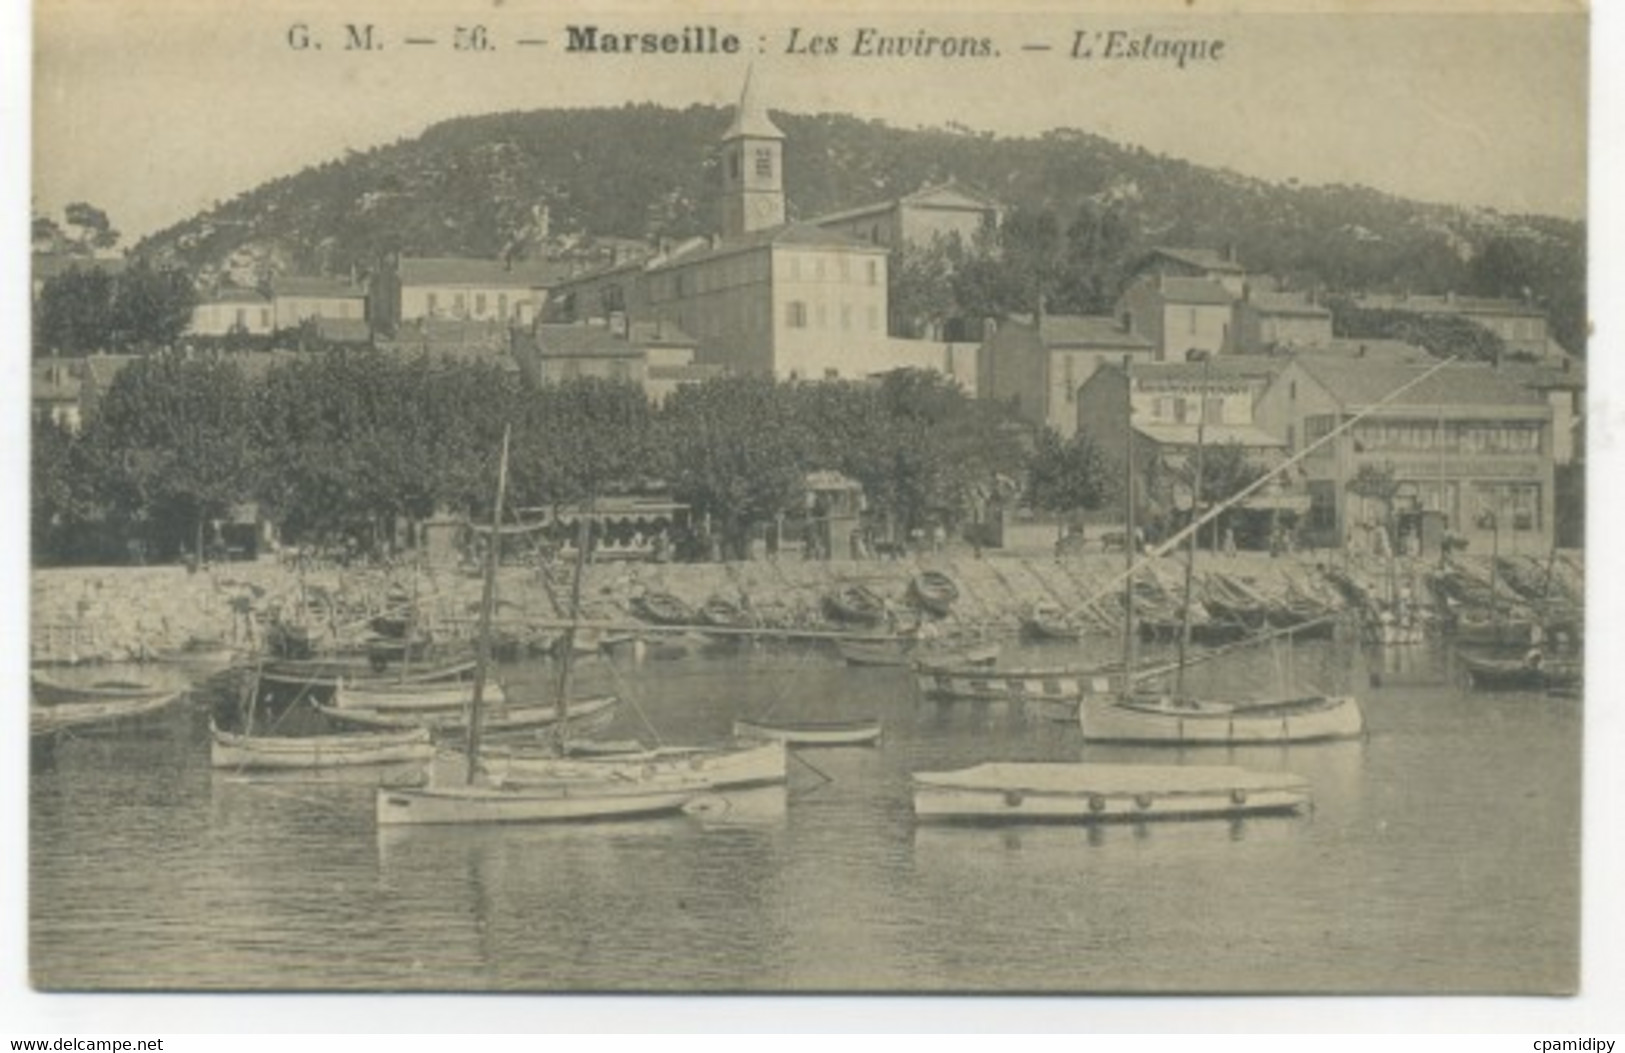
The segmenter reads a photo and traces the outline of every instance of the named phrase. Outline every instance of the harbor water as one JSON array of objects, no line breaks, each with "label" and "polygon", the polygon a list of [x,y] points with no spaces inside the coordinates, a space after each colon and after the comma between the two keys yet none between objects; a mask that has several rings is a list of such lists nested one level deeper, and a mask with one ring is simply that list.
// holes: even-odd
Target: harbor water
[{"label": "harbor water", "polygon": [[[30,959],[33,984],[44,990],[623,991],[1503,993],[1568,993],[1578,985],[1582,706],[1578,697],[1469,692],[1447,651],[1421,646],[1374,652],[1331,641],[1235,655],[1189,672],[1193,690],[1259,695],[1290,689],[1357,692],[1369,727],[1365,740],[1284,747],[1162,749],[1085,746],[1077,726],[1022,704],[926,701],[902,669],[844,667],[831,651],[757,648],[671,660],[593,660],[581,668],[581,690],[614,689],[626,701],[609,735],[684,745],[726,739],[736,715],[786,719],[882,718],[880,745],[803,751],[791,757],[789,786],[741,792],[698,815],[585,825],[379,829],[374,820],[374,784],[409,772],[353,769],[340,778],[260,777],[210,769],[205,707],[191,699],[144,723],[77,735],[36,764],[30,778]],[[910,772],[964,767],[991,760],[1230,764],[1300,773],[1313,783],[1314,809],[1300,816],[1088,826],[919,826],[911,813]],[[549,690],[550,664],[501,665],[510,698]],[[1003,662],[1058,663],[1080,659],[1078,649],[1008,646]]]}]

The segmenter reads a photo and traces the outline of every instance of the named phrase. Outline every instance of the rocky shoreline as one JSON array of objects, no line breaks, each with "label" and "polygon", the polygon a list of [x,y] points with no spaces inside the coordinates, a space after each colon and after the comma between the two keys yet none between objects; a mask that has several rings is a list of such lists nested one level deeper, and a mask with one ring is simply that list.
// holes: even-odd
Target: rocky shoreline
[{"label": "rocky shoreline", "polygon": [[[468,569],[304,569],[265,561],[222,565],[192,573],[180,566],[40,569],[32,574],[31,658],[36,665],[154,660],[198,642],[253,646],[276,619],[299,615],[338,644],[364,636],[373,618],[416,605],[421,622],[440,639],[472,635],[483,583]],[[1062,558],[952,552],[890,561],[761,561],[720,564],[605,563],[586,567],[582,587],[582,620],[602,625],[637,626],[634,599],[650,592],[665,592],[696,608],[714,595],[746,603],[762,623],[787,632],[832,632],[844,627],[828,620],[822,599],[840,585],[862,584],[900,611],[910,610],[909,583],[921,570],[937,570],[953,578],[961,594],[941,626],[948,634],[996,637],[1018,633],[1023,612],[1042,602],[1073,612],[1084,632],[1110,634],[1119,631],[1123,555],[1100,552]],[[1443,576],[1484,589],[1491,578],[1488,557],[1454,557],[1444,572],[1436,560],[1353,558],[1322,552],[1271,557],[1248,553],[1232,557],[1202,553],[1197,561],[1192,592],[1198,597],[1220,595],[1261,617],[1284,602],[1307,617],[1356,610],[1402,594],[1424,621],[1440,617]],[[536,638],[557,630],[567,601],[569,568],[504,567],[499,577],[498,625],[510,638]],[[1495,592],[1510,606],[1527,601],[1535,588],[1578,605],[1584,569],[1580,554],[1502,557]],[[1170,557],[1151,562],[1139,575],[1136,596],[1143,617],[1175,611],[1183,589],[1183,559]]]}]

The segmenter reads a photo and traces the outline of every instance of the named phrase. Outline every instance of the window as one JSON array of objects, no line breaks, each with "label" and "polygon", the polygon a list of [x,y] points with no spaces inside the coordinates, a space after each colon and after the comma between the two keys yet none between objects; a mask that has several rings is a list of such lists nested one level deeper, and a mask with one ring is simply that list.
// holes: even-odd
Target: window
[{"label": "window", "polygon": [[1193,307],[1188,309],[1188,332],[1193,335],[1197,333],[1198,329],[1197,322],[1197,309]]},{"label": "window", "polygon": [[244,308],[237,308],[235,311],[235,325],[239,328],[246,329],[247,325],[247,310]]},{"label": "window", "polygon": [[867,264],[867,276],[868,284],[873,286],[878,284],[878,263],[871,259]]},{"label": "window", "polygon": [[799,301],[791,301],[786,304],[787,309],[786,322],[790,328],[807,328],[807,314],[805,302]]},{"label": "window", "polygon": [[838,261],[838,273],[840,278],[843,282],[849,280],[849,259],[843,255]]},{"label": "window", "polygon": [[1222,424],[1224,420],[1224,401],[1222,397],[1209,396],[1204,398],[1202,404],[1202,421],[1207,424]]},{"label": "window", "polygon": [[729,172],[732,180],[736,182],[740,179],[742,170],[742,162],[740,152],[736,150],[730,153],[729,160]]},{"label": "window", "polygon": [[466,301],[465,294],[461,293],[455,293],[453,300],[453,314],[458,317],[463,317],[466,313]]},{"label": "window", "polygon": [[758,148],[755,153],[755,173],[760,178],[771,178],[773,174],[773,154],[771,148]]},{"label": "window", "polygon": [[838,379],[839,375],[838,369],[831,367],[825,369],[824,376],[826,380],[831,380]]},{"label": "window", "polygon": [[850,331],[851,327],[851,306],[844,303],[841,307],[841,329],[844,331]]},{"label": "window", "polygon": [[433,316],[437,314],[438,310],[438,298],[436,293],[428,293],[426,296],[426,314]]},{"label": "window", "polygon": [[508,301],[506,293],[499,293],[497,297],[497,315],[499,319],[506,319],[508,314]]},{"label": "window", "polygon": [[825,305],[820,303],[816,307],[815,311],[816,319],[816,326],[821,329],[826,328],[827,320],[827,314]]},{"label": "window", "polygon": [[1064,379],[1065,401],[1069,403],[1074,402],[1076,397],[1075,360],[1072,355],[1064,355],[1063,359],[1064,363]]}]

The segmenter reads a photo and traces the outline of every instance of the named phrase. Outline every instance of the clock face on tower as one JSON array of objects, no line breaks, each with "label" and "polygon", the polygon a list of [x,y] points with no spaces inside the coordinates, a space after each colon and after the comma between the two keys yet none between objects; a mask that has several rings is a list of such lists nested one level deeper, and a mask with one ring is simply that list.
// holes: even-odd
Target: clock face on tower
[{"label": "clock face on tower", "polygon": [[776,219],[776,211],[774,202],[766,198],[754,198],[749,205],[751,218],[758,223],[764,223]]}]

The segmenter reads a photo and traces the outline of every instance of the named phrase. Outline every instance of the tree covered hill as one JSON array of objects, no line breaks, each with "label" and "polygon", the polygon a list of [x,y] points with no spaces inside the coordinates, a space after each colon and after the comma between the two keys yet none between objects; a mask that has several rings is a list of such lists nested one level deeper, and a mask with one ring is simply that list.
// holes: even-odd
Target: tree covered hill
[{"label": "tree covered hill", "polygon": [[[1197,165],[1067,128],[1020,139],[956,128],[904,130],[843,115],[773,115],[786,136],[786,186],[791,218],[806,218],[911,192],[923,185],[953,179],[991,195],[1012,210],[1053,214],[1065,228],[1081,214],[1111,214],[1124,233],[1106,250],[1127,257],[1153,245],[1232,246],[1248,268],[1335,290],[1372,289],[1535,297],[1551,311],[1554,335],[1572,350],[1583,351],[1585,226],[1573,221],[1411,201],[1361,186],[1275,183]],[[454,119],[432,126],[418,138],[360,152],[266,183],[144,240],[135,250],[204,275],[274,264],[285,269],[328,273],[369,272],[386,253],[591,260],[595,239],[682,238],[714,229],[715,145],[730,116],[722,107],[692,106],[680,111],[642,103],[615,108],[512,112]]]}]

